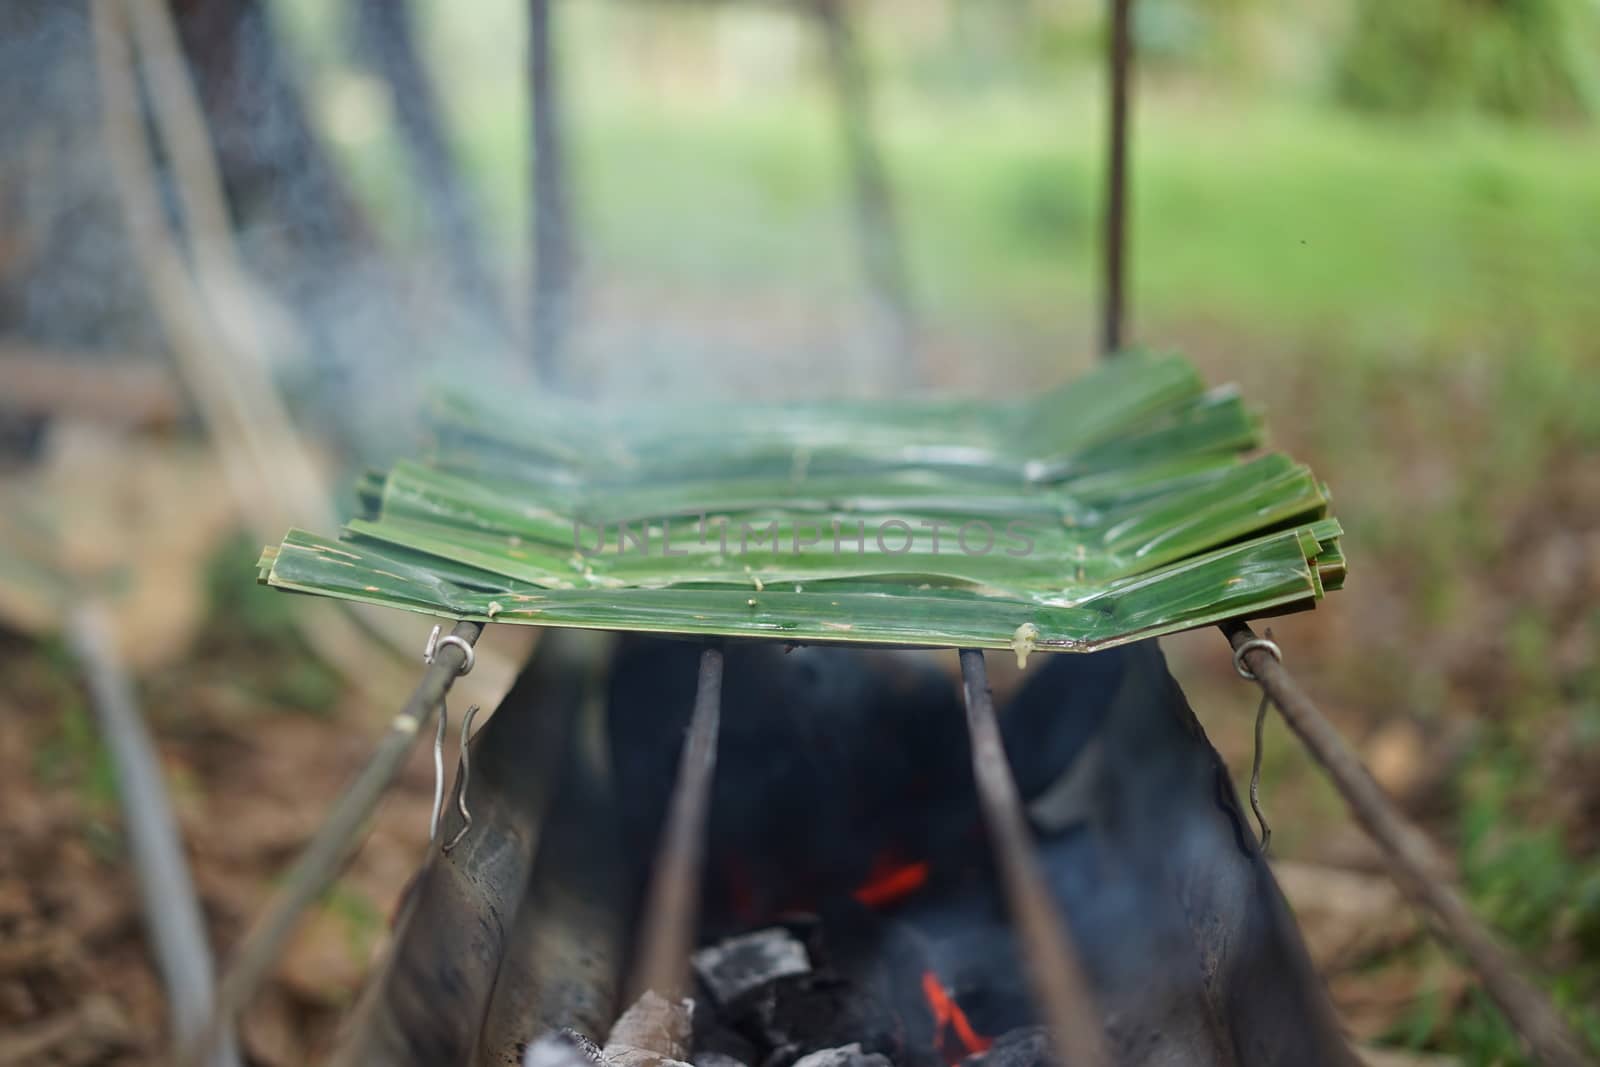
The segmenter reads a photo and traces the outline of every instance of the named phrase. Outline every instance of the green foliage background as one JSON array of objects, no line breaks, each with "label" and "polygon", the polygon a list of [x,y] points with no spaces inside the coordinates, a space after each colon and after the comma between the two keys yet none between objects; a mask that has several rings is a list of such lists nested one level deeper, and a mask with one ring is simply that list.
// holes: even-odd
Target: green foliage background
[{"label": "green foliage background", "polygon": [[1354,22],[1335,67],[1338,96],[1352,105],[1381,111],[1418,112],[1434,109],[1466,108],[1509,117],[1569,118],[1594,116],[1600,104],[1600,10],[1589,0],[1409,0],[1403,3],[1358,0]]}]

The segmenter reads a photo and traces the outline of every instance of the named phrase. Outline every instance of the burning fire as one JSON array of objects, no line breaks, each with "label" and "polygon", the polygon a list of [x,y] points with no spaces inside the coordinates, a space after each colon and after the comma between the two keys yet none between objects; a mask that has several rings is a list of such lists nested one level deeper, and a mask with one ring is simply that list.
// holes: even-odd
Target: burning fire
[{"label": "burning fire", "polygon": [[874,908],[883,908],[895,903],[912,894],[926,883],[929,875],[929,865],[925,862],[898,864],[880,857],[874,863],[872,872],[864,883],[853,892],[854,898],[863,905]]},{"label": "burning fire", "polygon": [[932,971],[925,971],[922,976],[922,987],[925,998],[933,1014],[936,1044],[945,1061],[953,1067],[968,1055],[989,1049],[993,1043],[991,1039],[977,1033],[961,1008]]}]

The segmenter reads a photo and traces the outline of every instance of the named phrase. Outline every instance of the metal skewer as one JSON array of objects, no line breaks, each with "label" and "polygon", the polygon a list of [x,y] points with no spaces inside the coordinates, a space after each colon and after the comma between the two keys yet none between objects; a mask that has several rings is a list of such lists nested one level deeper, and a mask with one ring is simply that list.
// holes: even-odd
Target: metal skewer
[{"label": "metal skewer", "polygon": [[468,790],[470,782],[470,745],[472,724],[480,706],[473,703],[468,709],[463,719],[459,746],[457,808],[462,820],[462,825],[455,835],[443,845],[443,850],[447,855],[456,848],[472,827],[473,819],[468,803]]},{"label": "metal skewer", "polygon": [[960,655],[974,773],[980,803],[1035,1000],[1054,1043],[1060,1061],[1076,1067],[1107,1067],[1111,1063],[1101,1019],[1071,936],[1044,881],[1020,797],[1007,760],[994,710],[982,650],[962,649]]}]

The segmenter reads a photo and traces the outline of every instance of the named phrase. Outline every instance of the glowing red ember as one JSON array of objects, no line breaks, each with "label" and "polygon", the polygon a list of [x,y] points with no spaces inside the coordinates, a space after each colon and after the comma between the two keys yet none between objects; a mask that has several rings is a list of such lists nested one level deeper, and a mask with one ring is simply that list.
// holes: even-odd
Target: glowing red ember
[{"label": "glowing red ember", "polygon": [[896,864],[879,858],[875,862],[867,880],[853,892],[854,898],[863,905],[875,908],[882,908],[902,900],[923,886],[928,879],[929,869],[927,862]]},{"label": "glowing red ember", "polygon": [[968,1055],[989,1049],[993,1043],[992,1039],[982,1036],[975,1031],[960,1006],[942,985],[934,973],[929,971],[922,974],[923,993],[933,1014],[936,1044],[947,1063],[953,1067]]}]

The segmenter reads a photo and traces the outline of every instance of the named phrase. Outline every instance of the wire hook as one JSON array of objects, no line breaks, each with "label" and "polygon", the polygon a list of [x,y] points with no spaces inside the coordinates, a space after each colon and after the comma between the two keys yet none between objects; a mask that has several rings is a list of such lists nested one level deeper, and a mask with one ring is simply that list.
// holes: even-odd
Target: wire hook
[{"label": "wire hook", "polygon": [[1240,644],[1233,654],[1234,667],[1239,676],[1248,681],[1258,681],[1257,677],[1244,663],[1243,657],[1251,651],[1260,649],[1268,652],[1281,664],[1283,660],[1282,650],[1270,636],[1271,631],[1268,629],[1266,638],[1253,638]]},{"label": "wire hook", "polygon": [[463,650],[464,660],[458,671],[458,676],[463,676],[471,672],[475,664],[475,651],[473,645],[459,636],[452,634],[441,637],[441,626],[434,625],[424,647],[423,659],[426,664],[432,664],[439,649],[453,644]]},{"label": "wire hook", "polygon": [[[1272,832],[1260,804],[1259,789],[1264,747],[1264,732],[1268,709],[1271,701],[1264,688],[1256,715],[1254,730],[1254,746],[1249,793],[1251,808],[1261,830],[1260,849],[1264,854],[1268,849]],[[1253,638],[1240,644],[1233,654],[1233,662],[1236,672],[1243,678],[1250,681],[1258,681],[1257,676],[1245,665],[1243,657],[1252,650],[1263,650],[1272,655],[1280,664],[1283,660],[1282,650],[1271,638],[1271,631],[1267,630],[1265,638]]]},{"label": "wire hook", "polygon": [[434,792],[430,823],[429,842],[437,839],[444,801],[444,778],[443,745],[448,723],[448,711],[446,703],[441,701],[439,711],[439,717],[433,744]]},{"label": "wire hook", "polygon": [[467,710],[463,718],[460,737],[459,780],[457,795],[457,808],[463,819],[463,824],[456,834],[443,847],[443,853],[448,854],[458,845],[470,829],[473,821],[467,802],[470,769],[469,752],[469,742],[472,723],[479,709],[479,705],[473,704]]},{"label": "wire hook", "polygon": [[1250,805],[1261,831],[1260,848],[1263,853],[1267,852],[1272,834],[1271,828],[1265,817],[1260,804],[1259,790],[1263,753],[1264,728],[1270,701],[1264,691],[1257,711],[1254,732],[1254,750],[1249,792]]}]

